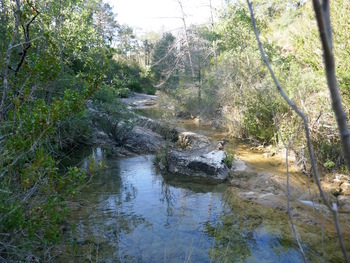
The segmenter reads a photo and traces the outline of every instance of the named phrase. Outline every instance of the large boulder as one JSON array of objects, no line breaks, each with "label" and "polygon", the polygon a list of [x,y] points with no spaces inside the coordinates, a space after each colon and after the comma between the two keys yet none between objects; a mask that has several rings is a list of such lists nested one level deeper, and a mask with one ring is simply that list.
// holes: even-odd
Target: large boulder
[{"label": "large boulder", "polygon": [[196,177],[202,177],[210,180],[223,181],[227,178],[229,171],[227,166],[224,161],[226,157],[226,155],[224,151],[215,150],[205,154],[196,155],[191,151],[184,152],[178,151],[172,151],[168,153],[168,170],[169,172],[181,174]]},{"label": "large boulder", "polygon": [[165,143],[165,141],[163,137],[157,133],[151,130],[144,127],[139,126],[135,126],[132,131],[127,134],[124,140],[123,147],[127,149],[132,152],[141,154],[146,153],[154,153],[160,151],[162,147]]}]

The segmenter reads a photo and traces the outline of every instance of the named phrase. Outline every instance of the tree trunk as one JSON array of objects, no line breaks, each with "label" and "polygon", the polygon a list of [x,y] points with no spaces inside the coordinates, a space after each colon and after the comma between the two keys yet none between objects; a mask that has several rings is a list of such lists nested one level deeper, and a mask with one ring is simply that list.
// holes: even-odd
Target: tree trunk
[{"label": "tree trunk", "polygon": [[181,11],[182,15],[182,19],[184,27],[185,40],[187,49],[187,52],[191,69],[193,79],[195,76],[195,72],[194,70],[192,58],[190,48],[189,42],[188,38],[187,29],[185,18],[185,13],[184,13],[182,4],[180,0],[177,0],[180,6]]},{"label": "tree trunk", "polygon": [[[216,40],[213,40],[213,51],[215,62],[215,70],[217,73],[217,60],[216,45]],[[211,23],[212,29],[214,32],[214,22],[213,13],[212,2],[213,1],[209,0],[210,9],[211,19]]]},{"label": "tree trunk", "polygon": [[20,9],[20,0],[15,0],[16,6],[13,12],[15,22],[13,31],[11,39],[9,44],[8,49],[5,54],[5,60],[3,78],[3,92],[0,107],[0,120],[3,120],[5,117],[5,102],[7,97],[7,93],[9,88],[8,78],[9,74],[11,55],[11,51],[13,47],[16,35],[18,34],[19,21]]},{"label": "tree trunk", "polygon": [[347,121],[347,117],[343,107],[336,77],[335,70],[335,65],[333,53],[332,48],[332,40],[330,19],[330,15],[329,4],[328,0],[323,0],[322,5],[320,4],[319,0],[313,0],[313,3],[320,35],[321,40],[324,53],[324,60],[328,87],[331,95],[332,105],[333,110],[336,117],[338,128],[340,135],[343,148],[344,159],[349,171],[350,171],[350,135],[348,126]]},{"label": "tree trunk", "polygon": [[200,104],[201,101],[201,66],[199,62],[198,69],[198,100]]}]

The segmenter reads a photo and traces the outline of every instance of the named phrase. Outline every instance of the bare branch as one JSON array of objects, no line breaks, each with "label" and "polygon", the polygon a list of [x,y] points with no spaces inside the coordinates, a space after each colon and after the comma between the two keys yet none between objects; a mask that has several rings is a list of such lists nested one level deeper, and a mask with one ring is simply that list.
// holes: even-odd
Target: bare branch
[{"label": "bare branch", "polygon": [[152,67],[157,65],[163,61],[170,55],[172,54],[171,52],[175,49],[180,41],[179,41],[175,43],[167,50],[167,51],[166,55],[162,57],[162,58],[155,62],[151,65]]},{"label": "bare branch", "polygon": [[9,49],[5,52],[11,51],[10,50],[15,48],[21,46],[31,43],[32,43],[37,40],[40,39],[44,38],[42,37],[44,36],[41,36],[37,37],[27,42],[22,42],[18,44],[12,46],[11,49]]},{"label": "bare branch", "polygon": [[347,165],[349,172],[350,170],[350,134],[349,129],[347,123],[347,117],[343,107],[336,77],[335,70],[335,64],[334,57],[332,49],[332,40],[330,20],[329,1],[327,0],[323,0],[323,5],[320,4],[319,0],[313,0],[313,3],[320,35],[322,45],[324,53],[324,59],[327,81],[328,87],[331,95],[332,105],[333,110],[336,117],[338,128],[340,135],[343,148],[344,158]]},{"label": "bare branch", "polygon": [[192,73],[192,77],[196,76],[195,75],[192,59],[190,48],[188,37],[187,31],[187,27],[185,17],[185,13],[184,13],[182,4],[180,0],[177,0],[180,6],[182,14],[182,18],[181,18],[183,22],[184,28],[185,39],[186,43],[187,51],[189,59],[191,69]]},{"label": "bare branch", "polygon": [[301,253],[303,257],[304,262],[306,262],[306,257],[303,249],[298,235],[294,226],[292,214],[290,208],[290,194],[289,177],[290,179],[289,170],[289,162],[288,158],[289,152],[289,148],[287,145],[285,148],[286,149],[286,153],[285,157],[286,159],[286,164],[287,182],[287,207],[288,215],[290,219],[292,231],[295,238],[297,242]]},{"label": "bare branch", "polygon": [[39,12],[35,10],[37,12],[32,19],[28,22],[26,26],[25,27],[22,23],[23,32],[25,40],[24,49],[23,47],[21,58],[15,70],[15,74],[17,74],[22,65],[27,54],[28,49],[31,47],[31,42],[29,32],[30,32],[29,29],[30,25],[35,19],[39,14]]},{"label": "bare branch", "polygon": [[[306,262],[306,257],[303,249],[301,243],[300,239],[294,225],[293,218],[293,216],[290,209],[290,185],[289,162],[289,158],[288,160],[290,146],[291,146],[293,141],[296,134],[295,132],[294,137],[290,139],[287,145],[285,138],[283,137],[278,125],[277,120],[272,101],[272,97],[270,93],[269,95],[270,99],[270,107],[272,112],[275,125],[277,132],[281,138],[283,144],[285,148],[286,152],[285,156],[286,160],[286,173],[287,177],[286,181],[287,181],[286,187],[287,193],[286,192],[287,204],[287,212],[290,220],[292,232],[298,244],[299,248],[300,251],[303,257],[304,262]],[[299,127],[301,123],[299,121]]]},{"label": "bare branch", "polygon": [[[278,91],[287,103],[300,117],[303,120],[305,133],[310,159],[314,177],[321,197],[324,203],[332,214],[334,218],[334,222],[336,227],[339,243],[344,256],[345,261],[349,262],[343,241],[339,223],[338,220],[338,213],[336,204],[330,205],[322,189],[319,178],[317,166],[311,142],[309,126],[308,121],[306,116],[296,105],[288,96],[282,88],[273,71],[271,67],[259,37],[259,34],[256,25],[253,11],[252,4],[250,0],[246,0],[249,8],[254,31],[262,57],[275,84]],[[326,42],[326,48],[330,51],[330,47],[328,42]],[[317,0],[313,0],[314,3],[319,1]],[[334,58],[333,60],[333,69],[334,67]],[[342,109],[341,102],[340,102],[340,106]],[[349,148],[350,146],[350,140],[349,142]],[[349,136],[349,133],[346,134]],[[325,49],[325,53],[327,52]],[[350,147],[348,150],[350,151]],[[328,73],[327,78],[328,80]],[[340,94],[339,97],[340,100]]]}]

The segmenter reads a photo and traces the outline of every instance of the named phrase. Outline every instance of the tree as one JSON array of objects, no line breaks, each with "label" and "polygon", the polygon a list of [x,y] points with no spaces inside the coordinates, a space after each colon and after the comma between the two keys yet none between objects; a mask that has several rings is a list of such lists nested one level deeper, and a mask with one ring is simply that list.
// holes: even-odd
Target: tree
[{"label": "tree", "polygon": [[105,66],[112,50],[105,38],[111,32],[93,19],[99,15],[101,1],[70,1],[66,0],[56,1],[48,0],[38,1],[2,0],[0,4],[0,30],[3,37],[0,46],[1,61],[0,88],[1,97],[0,114],[0,230],[3,234],[0,238],[0,259],[7,261],[28,261],[27,255],[32,255],[45,261],[42,251],[49,251],[52,246],[60,240],[61,233],[60,225],[68,210],[64,201],[76,193],[85,182],[86,174],[78,168],[69,168],[66,173],[59,171],[58,164],[61,151],[70,143],[79,140],[72,137],[79,128],[75,122],[72,126],[72,120],[83,118],[86,107],[86,100],[90,99],[98,89],[103,80]]},{"label": "tree", "polygon": [[154,73],[154,78],[157,82],[159,88],[166,84],[172,87],[176,87],[178,83],[178,60],[176,52],[177,52],[177,42],[174,36],[170,33],[165,33],[159,41],[155,44],[154,51],[152,59],[152,70]]},{"label": "tree", "polygon": [[137,45],[137,41],[133,28],[127,25],[123,25],[119,27],[118,38],[118,49],[120,54],[130,60],[136,49]]},{"label": "tree", "polygon": [[96,29],[98,33],[106,42],[106,44],[113,45],[112,40],[115,40],[117,35],[117,30],[119,27],[119,25],[116,20],[116,14],[113,13],[112,6],[111,6],[107,3],[105,3],[101,0],[97,3],[95,14],[94,12],[94,23],[96,27]]},{"label": "tree", "polygon": [[214,59],[216,52],[212,50],[211,43],[211,33],[206,26],[198,27],[193,27],[188,31],[191,36],[191,51],[194,57],[193,62],[193,67],[197,73],[197,79],[198,97],[198,101],[201,102],[202,96],[202,87],[205,69],[209,63],[210,58],[214,55]]}]

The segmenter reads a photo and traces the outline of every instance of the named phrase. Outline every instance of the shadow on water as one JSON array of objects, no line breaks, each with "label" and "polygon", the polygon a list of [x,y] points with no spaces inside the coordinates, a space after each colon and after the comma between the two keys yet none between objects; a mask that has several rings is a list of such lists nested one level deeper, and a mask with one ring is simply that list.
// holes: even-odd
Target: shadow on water
[{"label": "shadow on water", "polygon": [[[121,159],[107,158],[99,147],[90,151],[96,162],[102,161],[106,164],[93,178],[90,185],[77,196],[73,203],[65,238],[67,244],[60,249],[65,252],[58,256],[56,262],[84,262],[88,261],[111,262],[260,262],[298,262],[302,260],[294,241],[290,239],[289,223],[284,214],[278,215],[271,209],[261,207],[242,200],[225,184],[218,185],[196,181],[190,181],[183,177],[163,175],[152,165],[154,156],[148,155]],[[80,162],[82,167],[87,167],[90,163],[85,151],[80,160],[78,155],[73,161]]]}]

